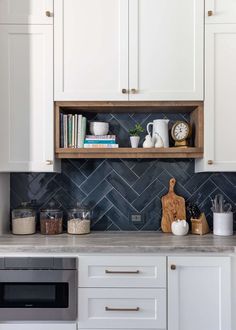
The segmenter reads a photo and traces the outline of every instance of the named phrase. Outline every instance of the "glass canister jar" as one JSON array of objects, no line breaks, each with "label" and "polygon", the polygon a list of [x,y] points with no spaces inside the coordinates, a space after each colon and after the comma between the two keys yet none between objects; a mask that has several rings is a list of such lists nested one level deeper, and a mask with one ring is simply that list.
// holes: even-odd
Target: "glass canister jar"
[{"label": "glass canister jar", "polygon": [[55,203],[51,202],[48,208],[42,209],[40,212],[40,230],[41,234],[48,235],[54,235],[61,234],[63,231],[63,212],[60,208],[56,208]]},{"label": "glass canister jar", "polygon": [[12,233],[18,235],[27,235],[34,234],[36,231],[36,214],[30,203],[31,202],[22,202],[20,206],[12,211]]},{"label": "glass canister jar", "polygon": [[91,214],[90,210],[86,208],[81,206],[80,207],[78,203],[76,207],[68,210],[68,211],[67,232],[70,234],[81,235],[90,233]]}]

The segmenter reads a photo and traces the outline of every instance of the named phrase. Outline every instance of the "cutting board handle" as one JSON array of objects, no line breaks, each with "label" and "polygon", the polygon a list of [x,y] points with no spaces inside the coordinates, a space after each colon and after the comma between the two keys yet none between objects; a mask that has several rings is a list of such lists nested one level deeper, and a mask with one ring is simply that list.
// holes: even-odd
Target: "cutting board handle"
[{"label": "cutting board handle", "polygon": [[174,188],[176,183],[176,179],[175,178],[171,178],[169,184],[169,193],[172,192],[174,192]]}]

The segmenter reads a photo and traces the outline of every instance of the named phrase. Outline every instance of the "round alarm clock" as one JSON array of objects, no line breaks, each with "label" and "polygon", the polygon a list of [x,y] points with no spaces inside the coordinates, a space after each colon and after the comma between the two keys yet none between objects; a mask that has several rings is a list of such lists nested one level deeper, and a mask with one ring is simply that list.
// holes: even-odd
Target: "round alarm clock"
[{"label": "round alarm clock", "polygon": [[178,147],[187,147],[187,140],[191,135],[191,129],[190,124],[184,121],[177,121],[173,126],[171,130],[171,135],[173,139],[175,142],[175,146]]}]

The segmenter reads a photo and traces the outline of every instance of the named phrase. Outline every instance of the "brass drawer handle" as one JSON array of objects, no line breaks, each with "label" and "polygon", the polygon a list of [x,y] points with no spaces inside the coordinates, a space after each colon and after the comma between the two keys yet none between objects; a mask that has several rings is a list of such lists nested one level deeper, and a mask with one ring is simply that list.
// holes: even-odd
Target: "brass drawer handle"
[{"label": "brass drawer handle", "polygon": [[208,165],[213,165],[213,160],[208,160]]},{"label": "brass drawer handle", "polygon": [[46,160],[46,165],[53,165],[53,161],[51,160]]},{"label": "brass drawer handle", "polygon": [[170,266],[171,270],[176,270],[176,265],[172,265]]},{"label": "brass drawer handle", "polygon": [[132,94],[136,94],[138,92],[137,89],[133,88],[132,87],[131,92]]},{"label": "brass drawer handle", "polygon": [[111,308],[106,306],[105,309],[105,311],[116,311],[120,312],[121,311],[136,312],[140,310],[140,309],[139,307],[133,308]]},{"label": "brass drawer handle", "polygon": [[140,272],[139,270],[131,271],[117,271],[105,270],[105,273],[108,274],[139,274]]},{"label": "brass drawer handle", "polygon": [[208,12],[208,17],[209,17],[213,16],[213,12],[214,11],[210,10]]}]

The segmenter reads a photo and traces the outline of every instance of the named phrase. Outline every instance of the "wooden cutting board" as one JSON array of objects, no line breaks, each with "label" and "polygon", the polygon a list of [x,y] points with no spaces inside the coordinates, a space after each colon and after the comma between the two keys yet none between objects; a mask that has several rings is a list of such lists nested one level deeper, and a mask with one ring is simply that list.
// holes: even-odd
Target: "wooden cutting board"
[{"label": "wooden cutting board", "polygon": [[163,196],[161,200],[162,202],[162,216],[161,227],[163,232],[170,233],[171,231],[171,225],[173,221],[179,219],[181,220],[186,219],[185,199],[182,197],[175,194],[174,189],[176,182],[175,178],[171,178],[169,184],[169,191],[167,195]]}]

